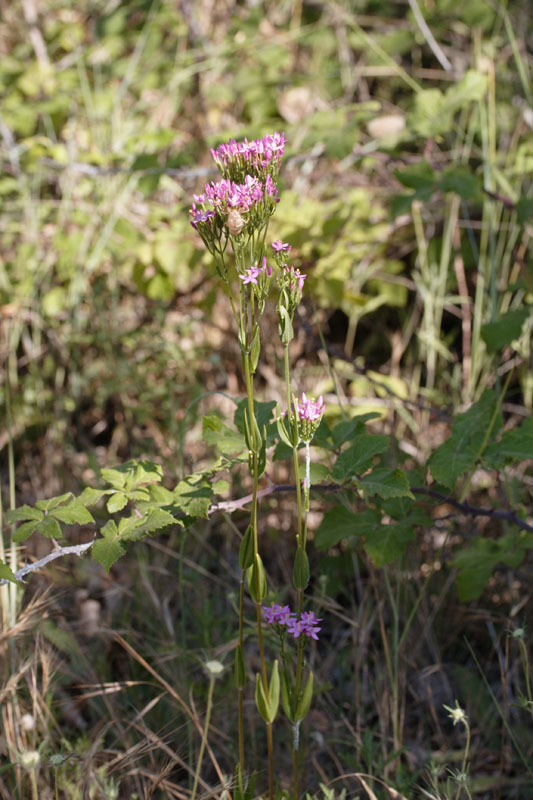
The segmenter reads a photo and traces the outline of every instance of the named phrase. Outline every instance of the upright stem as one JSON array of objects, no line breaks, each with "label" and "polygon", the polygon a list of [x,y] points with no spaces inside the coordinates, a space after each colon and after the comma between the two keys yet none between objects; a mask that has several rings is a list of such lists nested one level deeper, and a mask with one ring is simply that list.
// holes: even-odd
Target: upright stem
[{"label": "upright stem", "polygon": [[211,674],[208,692],[206,716],[198,760],[194,778],[194,782],[190,800],[195,800],[202,762],[206,744],[210,721],[214,685],[215,681],[215,676]]}]

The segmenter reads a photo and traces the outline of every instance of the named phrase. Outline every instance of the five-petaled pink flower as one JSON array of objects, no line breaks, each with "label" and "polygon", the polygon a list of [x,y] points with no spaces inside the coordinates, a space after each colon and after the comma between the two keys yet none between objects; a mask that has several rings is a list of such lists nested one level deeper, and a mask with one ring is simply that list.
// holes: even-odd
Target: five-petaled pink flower
[{"label": "five-petaled pink flower", "polygon": [[257,277],[261,274],[262,270],[255,266],[252,266],[242,274],[239,274],[239,278],[243,281],[243,285],[251,283],[252,284],[258,285]]},{"label": "five-petaled pink flower", "polygon": [[316,402],[308,398],[307,398],[305,393],[302,393],[301,401],[296,401],[297,412],[301,420],[307,420],[311,422],[319,421],[324,413],[325,407],[322,394]]}]

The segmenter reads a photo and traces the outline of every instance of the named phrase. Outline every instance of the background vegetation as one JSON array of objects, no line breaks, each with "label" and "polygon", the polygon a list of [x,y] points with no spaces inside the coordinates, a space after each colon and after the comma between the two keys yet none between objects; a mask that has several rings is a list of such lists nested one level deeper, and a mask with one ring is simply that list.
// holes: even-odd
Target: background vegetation
[{"label": "background vegetation", "polygon": [[[533,463],[531,330],[533,194],[532,16],[528,0],[451,2],[232,2],[19,2],[7,4],[0,22],[0,199],[1,400],[6,426],[0,431],[1,473],[4,509],[103,483],[100,470],[135,457],[159,462],[168,485],[212,462],[213,448],[201,416],[231,418],[243,391],[238,344],[213,265],[187,218],[192,195],[215,175],[208,149],[225,140],[283,130],[289,140],[272,237],[291,242],[296,265],[309,276],[292,355],[300,389],[326,398],[330,425],[375,411],[371,432],[392,436],[388,462],[404,466],[420,503],[383,508],[395,534],[372,548],[368,516],[356,523],[327,492],[312,495],[314,598],[324,617],[322,638],[311,656],[318,691],[306,729],[305,790],[322,798],[345,791],[347,797],[456,797],[466,739],[443,706],[466,708],[472,728],[468,791],[476,798],[533,798],[533,747],[528,620],[531,573]],[[109,573],[89,559],[61,560],[28,580],[14,615],[3,591],[0,797],[24,800],[38,784],[38,798],[186,798],[192,784],[209,682],[200,665],[211,656],[231,664],[235,636],[236,544],[246,520],[224,512],[134,545]],[[216,685],[209,756],[204,761],[202,792],[218,796],[235,763],[232,677],[230,668]],[[280,492],[261,505],[267,566],[279,585],[290,585],[291,505]],[[258,369],[265,400],[280,400],[279,348],[271,338]],[[322,441],[314,480],[330,476],[343,441]],[[268,479],[281,485],[292,479],[281,447]],[[250,489],[236,472],[229,479],[221,500],[245,496]],[[20,558],[40,558],[50,543],[33,536]],[[262,732],[249,725],[251,758],[263,750]],[[277,778],[286,786],[291,766],[280,751]],[[69,542],[91,539],[95,527],[78,527]],[[23,760],[33,750],[41,755],[36,769]],[[7,549],[13,527],[3,522]],[[450,451],[466,459],[451,467]]]}]

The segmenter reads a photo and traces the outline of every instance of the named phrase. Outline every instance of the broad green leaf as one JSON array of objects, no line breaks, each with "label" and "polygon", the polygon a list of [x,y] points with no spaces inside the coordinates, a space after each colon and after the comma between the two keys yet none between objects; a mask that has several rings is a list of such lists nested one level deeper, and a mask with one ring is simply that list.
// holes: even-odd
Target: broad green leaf
[{"label": "broad green leaf", "polygon": [[513,531],[506,534],[498,540],[476,537],[471,544],[459,551],[455,556],[452,563],[458,568],[459,572],[457,580],[459,599],[464,602],[476,599],[480,596],[488,583],[495,566],[499,563],[504,563],[515,568],[521,564],[525,556],[526,549],[533,547],[533,535],[524,531]]},{"label": "broad green leaf", "polygon": [[406,546],[407,542],[415,538],[415,536],[412,526],[407,522],[399,522],[401,523],[383,524],[375,526],[373,530],[365,532],[365,538],[364,549],[378,567],[382,566],[393,561],[405,553]]},{"label": "broad green leaf", "polygon": [[173,491],[174,504],[186,514],[191,517],[199,517],[208,518],[208,510],[211,504],[213,493],[211,484],[205,477],[195,484],[189,479],[181,480]]},{"label": "broad green leaf", "polygon": [[385,499],[390,498],[407,496],[414,499],[409,487],[409,483],[405,474],[400,468],[390,469],[383,467],[377,467],[369,474],[363,477],[358,483],[359,487],[364,490],[366,494],[371,495],[376,494]]},{"label": "broad green leaf", "polygon": [[123,545],[118,540],[102,539],[95,540],[92,550],[92,554],[94,559],[103,566],[106,571],[109,571],[111,567],[126,551]]},{"label": "broad green leaf", "polygon": [[100,534],[106,539],[110,540],[115,539],[118,535],[118,531],[116,523],[112,520],[108,520],[104,526],[100,530]]},{"label": "broad green leaf", "polygon": [[518,225],[522,225],[530,219],[533,215],[533,197],[529,197],[523,196],[518,200],[516,208]]},{"label": "broad green leaf", "polygon": [[313,693],[314,677],[312,671],[309,676],[304,689],[299,699],[295,715],[295,721],[302,721],[307,715],[310,709]]},{"label": "broad green leaf", "polygon": [[[263,431],[265,425],[267,429],[267,440],[271,440],[275,435],[275,430],[271,428],[270,424],[273,420],[273,415],[276,405],[276,401],[261,402],[263,401],[254,401],[254,413],[259,431]],[[240,433],[244,435],[245,428],[244,415],[245,410],[248,411],[248,406],[246,398],[239,400],[234,416],[234,423]]]},{"label": "broad green leaf", "polygon": [[311,461],[310,468],[310,476],[311,484],[320,483],[329,480],[331,476],[329,468],[325,464],[315,461]]},{"label": "broad green leaf", "polygon": [[62,537],[61,529],[56,519],[51,516],[46,516],[42,521],[38,523],[36,530],[38,533],[48,538],[53,538],[58,539]]},{"label": "broad green leaf", "polygon": [[403,185],[416,191],[425,190],[429,190],[433,191],[437,185],[435,173],[427,161],[421,161],[414,165],[401,170],[395,170],[394,174],[398,181]]},{"label": "broad green leaf", "polygon": [[215,445],[220,452],[227,455],[231,455],[232,453],[241,452],[246,449],[244,438],[238,431],[229,427],[216,415],[211,415],[202,417],[202,436],[203,440],[206,444]]},{"label": "broad green leaf", "polygon": [[132,523],[121,528],[122,519],[119,524],[119,530],[120,540],[127,540],[129,541],[141,539],[147,534],[175,524],[184,524],[180,521],[175,519],[169,512],[159,508],[155,508],[149,512],[145,518],[141,519],[137,518],[139,523],[133,526],[134,517],[130,518]]},{"label": "broad green leaf", "polygon": [[[487,390],[478,402],[471,406],[469,410],[455,417],[450,438],[434,451],[428,461],[434,479],[446,487],[453,488],[458,478],[465,472],[473,468],[481,454],[481,447],[485,439],[493,414],[496,398],[494,392]],[[495,434],[501,424],[502,419],[498,418],[494,427]]]},{"label": "broad green leaf", "polygon": [[123,492],[119,491],[110,496],[107,502],[107,509],[109,513],[115,513],[123,509],[127,505],[128,499],[127,495]]},{"label": "broad green leaf", "polygon": [[105,490],[95,489],[91,487],[86,487],[78,498],[79,502],[86,506],[92,506],[98,503],[101,498],[109,493],[109,490]]},{"label": "broad green leaf", "polygon": [[141,485],[148,484],[159,483],[162,479],[162,469],[161,465],[144,460],[136,462],[130,462],[124,466],[129,467],[125,487],[128,492],[131,492]]},{"label": "broad green leaf", "polygon": [[390,438],[385,435],[376,435],[364,433],[356,437],[352,446],[340,453],[334,466],[332,472],[332,477],[336,482],[341,483],[351,478],[356,474],[361,474],[371,467],[375,455],[385,452],[389,446]]},{"label": "broad green leaf", "polygon": [[529,317],[532,311],[531,307],[526,306],[508,312],[495,322],[484,324],[481,329],[481,335],[486,344],[488,353],[494,353],[498,351],[520,337],[523,326],[525,322]]},{"label": "broad green leaf", "polygon": [[496,469],[500,468],[510,461],[520,461],[533,458],[533,417],[530,417],[517,427],[503,434],[500,441],[491,443],[484,452],[484,459],[488,465]]},{"label": "broad green leaf", "polygon": [[57,519],[68,524],[86,524],[94,522],[94,519],[92,515],[84,505],[78,500],[74,500],[68,504],[54,509],[50,513]]},{"label": "broad green leaf", "polygon": [[480,183],[477,177],[465,166],[454,166],[444,170],[438,181],[438,185],[441,191],[446,192],[454,192],[464,199],[470,199],[476,196],[480,193],[481,189]]},{"label": "broad green leaf", "polygon": [[105,482],[110,484],[113,488],[120,489],[124,487],[126,480],[126,474],[118,469],[104,468],[100,471]]},{"label": "broad green leaf", "polygon": [[34,520],[42,520],[44,516],[43,512],[26,504],[15,509],[6,512],[5,516],[8,523],[14,523],[19,521]]},{"label": "broad green leaf", "polygon": [[69,492],[62,495],[45,500],[37,501],[36,506],[39,509],[45,511],[49,511],[75,498],[72,492]]},{"label": "broad green leaf", "polygon": [[328,511],[325,515],[315,534],[315,544],[318,549],[326,550],[336,545],[343,539],[349,539],[355,536],[365,535],[367,530],[371,530],[381,521],[381,512],[371,509],[358,513],[352,512],[343,506],[338,505]]},{"label": "broad green leaf", "polygon": [[14,574],[8,565],[1,560],[0,561],[0,579],[9,581],[17,584],[17,580]]},{"label": "broad green leaf", "polygon": [[352,441],[355,437],[359,436],[365,432],[365,421],[374,415],[364,415],[361,417],[355,417],[350,420],[341,422],[334,426],[331,432],[331,437],[335,448],[342,446],[345,442]]},{"label": "broad green leaf", "polygon": [[20,525],[15,532],[12,539],[16,542],[20,542],[24,541],[31,536],[34,531],[37,530],[37,527],[40,523],[36,520],[31,520],[33,521],[26,522]]}]

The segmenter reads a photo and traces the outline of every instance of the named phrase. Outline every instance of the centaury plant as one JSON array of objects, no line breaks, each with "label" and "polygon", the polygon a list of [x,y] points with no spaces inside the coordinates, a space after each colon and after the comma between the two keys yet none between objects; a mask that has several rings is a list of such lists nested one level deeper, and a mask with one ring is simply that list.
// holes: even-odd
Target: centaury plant
[{"label": "centaury plant", "polygon": [[[306,275],[288,263],[291,247],[287,242],[273,241],[268,256],[266,242],[269,223],[278,202],[277,180],[285,145],[284,134],[275,133],[258,140],[222,144],[211,152],[223,178],[218,182],[206,184],[203,194],[194,197],[190,220],[215,260],[217,269],[230,301],[236,325],[247,392],[247,406],[243,412],[249,471],[253,487],[250,523],[243,539],[239,554],[241,571],[239,614],[239,642],[236,650],[235,679],[238,695],[239,764],[238,773],[242,792],[246,773],[244,733],[244,695],[246,680],[244,657],[244,577],[246,573],[250,595],[255,603],[261,674],[257,674],[255,696],[257,708],[267,727],[269,794],[274,797],[274,766],[272,726],[277,715],[281,691],[283,708],[293,727],[293,792],[298,797],[299,726],[309,711],[313,688],[313,676],[304,677],[304,645],[307,638],[317,639],[318,627],[313,612],[304,612],[304,593],[309,581],[309,567],[306,551],[307,515],[309,507],[309,444],[322,418],[324,407],[322,397],[316,403],[303,394],[300,402],[291,394],[289,345],[294,337],[293,324],[295,311],[301,300]],[[292,449],[296,482],[297,524],[293,580],[297,595],[297,613],[292,613],[288,607],[261,607],[267,593],[267,581],[259,546],[258,505],[259,480],[266,468],[266,428],[260,429],[254,406],[254,378],[261,350],[260,320],[265,310],[274,271],[268,260],[273,253],[276,271],[278,329],[283,347],[287,407],[285,423],[279,410],[277,423],[281,440]],[[268,623],[275,623],[280,634],[280,650],[283,666],[281,679],[277,659],[273,663],[269,679],[262,631],[263,613]],[[297,640],[296,665],[293,670],[284,641],[286,632]],[[306,474],[303,484],[303,505],[298,450],[303,441],[306,446]]]}]

